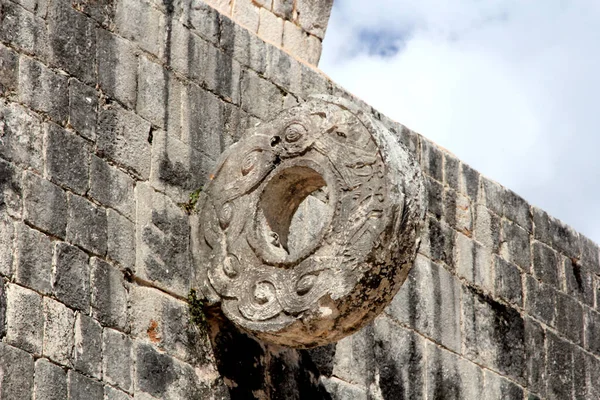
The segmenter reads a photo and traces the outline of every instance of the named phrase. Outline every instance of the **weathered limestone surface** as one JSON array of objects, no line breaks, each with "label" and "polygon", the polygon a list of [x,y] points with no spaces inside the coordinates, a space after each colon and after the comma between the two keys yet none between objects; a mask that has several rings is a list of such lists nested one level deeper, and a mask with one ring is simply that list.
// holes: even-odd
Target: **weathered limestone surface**
[{"label": "weathered limestone surface", "polygon": [[[331,2],[272,0],[161,1],[157,0],[0,0],[0,397],[10,399],[196,399],[293,398],[328,399],[598,399],[600,395],[600,253],[598,245],[500,185],[483,176],[425,138],[386,118],[286,51],[297,48],[299,58],[313,64],[323,35]],[[220,154],[239,140],[247,129],[260,128],[284,110],[302,103],[314,94],[343,97],[384,126],[406,147],[424,171],[428,208],[415,264],[393,301],[371,324],[336,343],[303,351],[264,343],[239,330],[215,309],[198,307],[190,292],[201,277],[192,257],[190,211]],[[288,239],[304,247],[324,221],[323,193],[316,192],[294,213],[292,233],[309,225],[308,234],[292,234]]]}]

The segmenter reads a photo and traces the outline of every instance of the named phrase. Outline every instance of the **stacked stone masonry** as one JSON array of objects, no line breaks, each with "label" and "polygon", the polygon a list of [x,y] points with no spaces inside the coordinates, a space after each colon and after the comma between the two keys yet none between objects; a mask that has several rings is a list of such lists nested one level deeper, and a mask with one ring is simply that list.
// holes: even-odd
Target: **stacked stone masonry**
[{"label": "stacked stone masonry", "polygon": [[[288,23],[305,38],[322,39],[331,2],[321,9],[310,1],[211,1],[208,5],[196,0],[0,0],[0,399],[220,399],[224,398],[423,399],[600,399],[600,253],[598,245],[484,176],[425,138],[386,118],[284,50]],[[427,179],[429,209],[418,257],[406,283],[385,312],[366,328],[336,344],[309,350],[284,349],[258,342],[218,318],[209,318],[208,327],[191,323],[187,300],[197,266],[191,264],[189,218],[185,206],[191,193],[202,187],[219,154],[238,139],[246,128],[273,118],[280,110],[297,104],[312,94],[330,94],[351,99],[390,128],[419,161]],[[295,54],[315,64],[319,56],[302,48]]]}]

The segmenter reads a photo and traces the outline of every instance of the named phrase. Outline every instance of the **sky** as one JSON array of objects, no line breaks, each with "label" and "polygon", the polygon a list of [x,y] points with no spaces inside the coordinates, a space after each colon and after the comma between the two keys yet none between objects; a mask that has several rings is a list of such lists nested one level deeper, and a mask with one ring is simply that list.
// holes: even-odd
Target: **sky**
[{"label": "sky", "polygon": [[600,2],[589,0],[554,1],[474,0],[335,0],[327,31],[319,67],[336,82],[383,113],[442,146],[488,177],[515,191],[532,204],[545,210],[600,244],[600,100]]}]

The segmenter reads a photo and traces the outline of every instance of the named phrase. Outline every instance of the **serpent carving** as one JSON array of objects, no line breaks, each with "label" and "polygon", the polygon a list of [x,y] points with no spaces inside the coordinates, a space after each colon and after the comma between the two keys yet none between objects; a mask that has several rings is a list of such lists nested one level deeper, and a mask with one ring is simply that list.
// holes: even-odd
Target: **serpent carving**
[{"label": "serpent carving", "polygon": [[[338,340],[368,323],[389,303],[405,279],[414,259],[425,210],[423,178],[416,161],[388,130],[372,117],[345,100],[321,95],[283,112],[271,121],[249,129],[240,141],[223,153],[198,202],[196,220],[193,224],[193,245],[199,276],[198,285],[210,302],[220,303],[224,314],[237,325],[264,340],[293,347],[310,347]],[[295,228],[298,209],[310,197],[313,206],[303,206],[303,218],[309,224]]]}]

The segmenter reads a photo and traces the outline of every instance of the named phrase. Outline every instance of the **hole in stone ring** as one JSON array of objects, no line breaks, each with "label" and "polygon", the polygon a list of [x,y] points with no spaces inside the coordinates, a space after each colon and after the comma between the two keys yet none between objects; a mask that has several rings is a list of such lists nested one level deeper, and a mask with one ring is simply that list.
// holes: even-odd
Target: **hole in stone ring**
[{"label": "hole in stone ring", "polygon": [[312,168],[304,166],[293,166],[277,172],[266,185],[259,200],[259,216],[257,228],[259,234],[266,242],[269,250],[280,258],[289,260],[297,258],[310,247],[320,241],[323,231],[331,218],[332,211],[329,205],[329,190],[323,177]]}]

